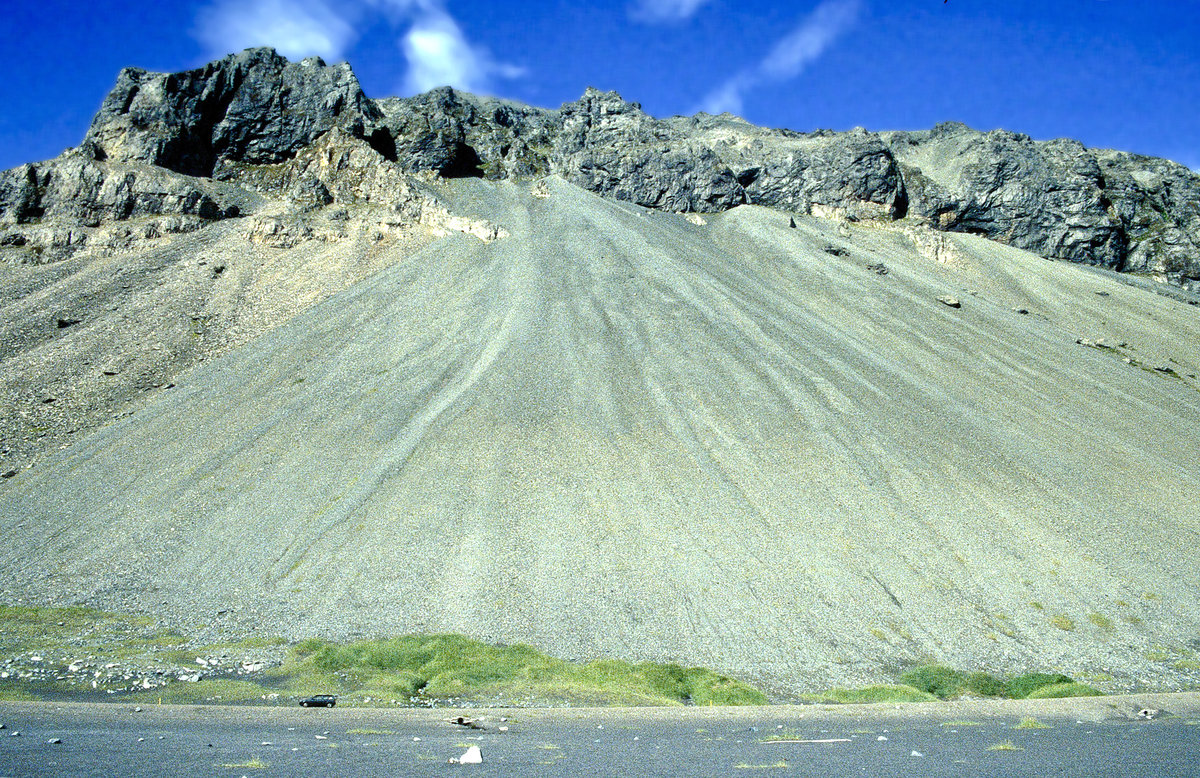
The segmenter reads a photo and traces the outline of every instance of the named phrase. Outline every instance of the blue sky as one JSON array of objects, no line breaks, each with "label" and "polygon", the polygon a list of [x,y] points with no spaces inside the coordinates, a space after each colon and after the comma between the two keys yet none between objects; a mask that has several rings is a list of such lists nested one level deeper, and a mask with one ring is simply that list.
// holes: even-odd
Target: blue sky
[{"label": "blue sky", "polygon": [[1004,128],[1040,138],[1075,137],[1090,145],[1169,157],[1200,171],[1200,0],[793,0],[621,0],[513,2],[466,0],[100,0],[9,0],[0,25],[7,72],[0,83],[0,169],[51,157],[80,141],[92,115],[123,65],[170,72],[187,69],[248,45],[272,45],[293,59],[316,53],[331,61],[349,60],[370,97],[414,93],[443,83],[547,107],[576,99],[588,85],[615,90],[657,116],[728,109],[758,124],[806,131],[819,128],[920,129],[950,119],[981,129]]}]

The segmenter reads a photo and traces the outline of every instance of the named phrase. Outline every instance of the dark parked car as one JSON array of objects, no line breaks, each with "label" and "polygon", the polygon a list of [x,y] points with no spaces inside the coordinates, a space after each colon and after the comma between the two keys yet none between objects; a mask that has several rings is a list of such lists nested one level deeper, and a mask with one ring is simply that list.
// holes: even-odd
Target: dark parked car
[{"label": "dark parked car", "polygon": [[328,694],[319,694],[301,700],[299,704],[303,707],[334,707],[336,704],[336,696]]}]

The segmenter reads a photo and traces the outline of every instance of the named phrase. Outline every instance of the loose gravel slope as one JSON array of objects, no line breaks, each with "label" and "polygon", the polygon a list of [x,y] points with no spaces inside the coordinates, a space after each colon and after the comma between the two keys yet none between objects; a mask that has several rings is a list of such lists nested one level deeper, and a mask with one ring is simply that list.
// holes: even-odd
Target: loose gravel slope
[{"label": "loose gravel slope", "polygon": [[562,657],[617,656],[705,664],[781,692],[881,680],[903,663],[936,660],[969,669],[1109,674],[1112,686],[1186,684],[1188,651],[1200,648],[1200,499],[1194,487],[1200,468],[1200,307],[972,236],[808,219],[789,229],[787,213],[743,206],[700,223],[607,200],[551,179],[542,198],[527,185],[463,180],[446,193],[458,209],[502,225],[511,237],[486,243],[459,233],[442,239],[219,359],[198,366],[132,414],[0,485],[0,595],[6,600],[150,611],[179,622],[302,636],[454,631],[493,641],[524,641]]}]

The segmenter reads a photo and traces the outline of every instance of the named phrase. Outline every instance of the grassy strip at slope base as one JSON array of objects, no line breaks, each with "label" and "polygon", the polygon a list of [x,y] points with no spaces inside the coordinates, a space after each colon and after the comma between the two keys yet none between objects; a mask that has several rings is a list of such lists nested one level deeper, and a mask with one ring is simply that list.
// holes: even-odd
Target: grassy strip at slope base
[{"label": "grassy strip at slope base", "polygon": [[811,702],[840,703],[881,703],[920,702],[953,699],[967,695],[1016,699],[1039,699],[1088,696],[1099,696],[1103,693],[1062,674],[1028,673],[1006,680],[981,672],[967,673],[939,665],[917,667],[901,675],[899,684],[872,686],[854,689],[833,689],[820,693],[802,695],[802,699]]},{"label": "grassy strip at slope base", "polygon": [[1063,674],[1031,673],[1020,675],[1008,680],[1001,679],[982,672],[965,673],[945,666],[932,665],[915,668],[900,676],[901,682],[942,699],[949,699],[966,695],[1020,699],[1079,696],[1097,696],[1102,693]]},{"label": "grassy strip at slope base", "polygon": [[[118,699],[142,702],[294,704],[299,697],[317,693],[339,693],[341,705],[426,705],[443,699],[482,704],[655,705],[755,705],[769,702],[762,691],[707,669],[607,659],[579,664],[549,657],[526,645],[492,646],[457,635],[413,635],[341,645],[313,638],[291,646],[279,638],[255,636],[236,642],[202,645],[146,616],[128,616],[81,608],[46,608],[0,605],[0,699]],[[240,658],[270,656],[276,666],[245,673],[237,672]],[[219,670],[197,661],[197,657],[224,657]]]},{"label": "grassy strip at slope base", "polygon": [[635,663],[608,659],[579,664],[549,657],[526,645],[493,646],[452,634],[411,636],[341,645],[312,640],[300,643],[280,671],[290,677],[286,685],[301,693],[334,687],[357,697],[378,697],[418,703],[421,699],[447,699],[485,701],[525,699],[542,703],[641,705],[728,705],[765,704],[768,698],[755,688],[703,668],[685,668],[675,664]]},{"label": "grassy strip at slope base", "polygon": [[838,703],[845,704],[924,702],[938,700],[935,695],[906,684],[878,685],[851,689],[835,688],[821,693],[801,695],[803,700],[811,702]]}]

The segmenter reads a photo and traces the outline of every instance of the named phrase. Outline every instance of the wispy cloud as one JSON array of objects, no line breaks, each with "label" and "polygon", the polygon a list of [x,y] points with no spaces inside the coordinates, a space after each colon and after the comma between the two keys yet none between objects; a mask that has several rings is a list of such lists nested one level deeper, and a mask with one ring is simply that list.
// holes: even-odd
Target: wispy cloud
[{"label": "wispy cloud", "polygon": [[337,59],[356,36],[352,22],[335,12],[322,0],[219,0],[212,5],[202,8],[197,15],[194,35],[212,56],[219,56],[255,46],[272,46],[285,56],[292,58],[316,55],[332,59]]},{"label": "wispy cloud", "polygon": [[759,86],[791,80],[801,75],[808,66],[817,59],[842,35],[856,23],[861,7],[861,0],[825,0],[790,32],[775,43],[760,62],[728,79],[705,96],[698,109],[711,113],[731,112],[741,114],[745,93]]},{"label": "wispy cloud", "polygon": [[[524,69],[514,65],[495,61],[487,50],[471,44],[456,21],[439,2],[419,2],[411,4],[411,9],[398,8],[397,12],[410,18],[410,27],[401,40],[401,47],[408,64],[408,70],[405,80],[405,91],[416,93],[444,85],[450,85],[469,91],[487,91],[495,77],[510,79],[525,75]],[[403,0],[390,0],[393,4],[404,5]]]},{"label": "wispy cloud", "polygon": [[383,21],[398,30],[397,45],[405,60],[407,70],[399,87],[409,94],[447,85],[470,91],[488,91],[496,78],[511,79],[525,74],[524,68],[495,60],[485,48],[472,44],[441,0],[268,0],[218,0],[199,11],[194,35],[214,57],[254,46],[271,46],[292,59],[316,54],[330,60],[339,60],[358,39],[360,29]]},{"label": "wispy cloud", "polygon": [[694,15],[703,5],[707,4],[711,0],[635,0],[629,11],[630,17],[637,21],[649,23],[666,23],[683,21]]}]

